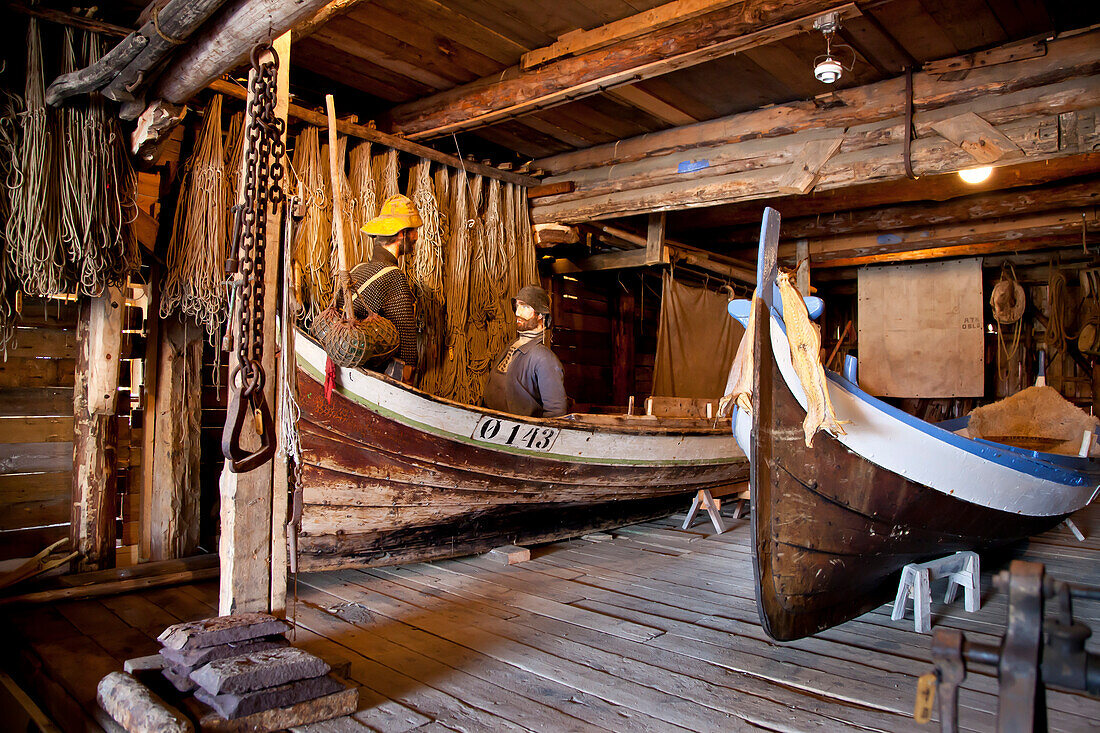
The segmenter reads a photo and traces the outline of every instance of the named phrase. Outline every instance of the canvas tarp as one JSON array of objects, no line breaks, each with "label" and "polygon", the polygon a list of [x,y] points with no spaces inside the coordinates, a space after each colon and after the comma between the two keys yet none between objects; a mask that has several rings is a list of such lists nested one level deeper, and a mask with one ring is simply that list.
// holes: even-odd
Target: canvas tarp
[{"label": "canvas tarp", "polygon": [[670,273],[665,273],[653,383],[653,395],[707,399],[718,399],[723,395],[731,365],[744,332],[743,327],[728,315],[726,297],[704,288],[693,287],[677,282]]}]

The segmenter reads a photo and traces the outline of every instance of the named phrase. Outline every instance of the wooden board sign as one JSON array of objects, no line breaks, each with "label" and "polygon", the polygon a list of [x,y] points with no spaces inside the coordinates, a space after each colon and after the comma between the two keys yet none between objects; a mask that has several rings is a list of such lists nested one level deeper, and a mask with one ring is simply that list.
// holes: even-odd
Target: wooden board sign
[{"label": "wooden board sign", "polygon": [[864,390],[877,396],[939,398],[948,397],[981,397],[984,393],[984,302],[980,259],[964,261],[869,268],[861,268],[858,277],[859,383]]}]

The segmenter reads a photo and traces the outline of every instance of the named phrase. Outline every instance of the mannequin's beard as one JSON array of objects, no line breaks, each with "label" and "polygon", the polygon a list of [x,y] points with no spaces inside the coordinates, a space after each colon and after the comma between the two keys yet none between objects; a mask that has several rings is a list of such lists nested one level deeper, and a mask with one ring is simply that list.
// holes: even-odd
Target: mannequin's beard
[{"label": "mannequin's beard", "polygon": [[398,250],[398,255],[399,257],[412,255],[415,250],[415,243],[411,241],[407,238],[403,238],[399,243]]},{"label": "mannequin's beard", "polygon": [[539,314],[535,313],[530,319],[522,319],[517,316],[516,321],[518,331],[533,331],[539,328]]}]

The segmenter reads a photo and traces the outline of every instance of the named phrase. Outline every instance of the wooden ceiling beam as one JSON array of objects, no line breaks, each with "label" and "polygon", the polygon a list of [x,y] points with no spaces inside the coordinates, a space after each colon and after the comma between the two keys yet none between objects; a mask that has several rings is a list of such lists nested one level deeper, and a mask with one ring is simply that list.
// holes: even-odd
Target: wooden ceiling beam
[{"label": "wooden ceiling beam", "polygon": [[694,123],[698,120],[669,103],[635,85],[626,85],[607,92],[607,95],[616,100],[627,104],[651,115],[661,121],[676,126]]},{"label": "wooden ceiling beam", "polygon": [[527,71],[556,59],[577,55],[658,30],[731,5],[735,0],[676,0],[589,30],[579,29],[564,34],[553,44],[524,54],[520,62],[520,68]]},{"label": "wooden ceiling beam", "polygon": [[[813,239],[873,232],[882,233],[900,229],[1015,216],[1019,212],[1039,213],[1059,209],[1082,208],[1100,205],[1100,161],[1097,162],[1098,175],[1084,180],[1040,186],[980,193],[946,202],[921,202],[849,212],[844,216],[792,218],[784,215],[782,236],[784,240]],[[759,223],[738,229],[719,240],[737,244],[753,242],[759,230]]]},{"label": "wooden ceiling beam", "polygon": [[[1014,253],[1067,248],[1077,244],[1070,235],[1056,237],[1046,236],[1037,238],[1029,238],[1014,240],[1010,243],[1000,241],[951,246],[935,247],[885,254],[850,257],[840,257],[822,260],[812,263],[815,273],[825,269],[849,268],[877,264],[891,264],[941,259],[954,259],[995,255],[1002,255],[1007,251]],[[1080,252],[1079,245],[1076,251]]]},{"label": "wooden ceiling beam", "polygon": [[813,20],[824,11],[835,10],[845,19],[860,13],[853,3],[838,6],[834,0],[748,0],[733,7],[726,8],[635,38],[620,41],[609,46],[552,62],[526,73],[518,65],[463,86],[395,107],[390,114],[390,130],[414,139],[429,138],[487,124],[705,62],[796,34],[812,27]]},{"label": "wooden ceiling beam", "polygon": [[[536,161],[537,167],[555,175],[609,165],[615,165],[702,148],[826,127],[849,127],[868,124],[901,116],[905,111],[905,80],[900,77],[863,86],[836,90],[820,100],[793,102],[639,136],[587,149],[552,156]],[[963,79],[944,80],[925,72],[913,74],[913,104],[918,115],[982,96],[994,96],[1100,72],[1100,60],[1095,51],[1100,32],[1093,31],[1048,42],[1046,56],[971,70]]]},{"label": "wooden ceiling beam", "polygon": [[[539,185],[538,179],[470,161],[464,161],[459,158],[413,142],[381,132],[373,128],[344,121],[337,121],[337,131],[343,134],[376,143],[457,169],[524,186]],[[318,127],[327,127],[327,117],[323,114],[295,104],[289,104],[288,115]],[[234,83],[218,79],[211,83],[210,88],[214,91],[241,99],[245,99],[248,91]]]},{"label": "wooden ceiling beam", "polygon": [[[864,233],[806,241],[812,266],[825,262],[844,262],[845,266],[855,259],[883,255],[895,255],[903,252],[995,243],[1000,245],[1000,251],[1014,251],[1018,240],[1039,240],[1044,238],[1081,236],[1082,226],[1093,232],[1100,226],[1100,212],[1094,207],[1083,209],[1067,209],[1039,214],[969,223],[958,223],[902,230],[886,234]],[[796,254],[796,244],[788,243],[779,245],[779,259],[792,262]]]},{"label": "wooden ceiling beam", "polygon": [[[879,207],[894,207],[911,202],[943,202],[964,199],[985,193],[1045,185],[1067,178],[1079,178],[1100,171],[1100,153],[1088,153],[1074,157],[1023,163],[1008,167],[998,168],[986,182],[976,185],[964,183],[956,173],[923,176],[916,181],[905,178],[892,181],[879,181],[795,197],[784,197],[769,204],[779,209],[784,219],[784,228],[801,226],[799,222],[819,221],[826,216]],[[670,213],[669,226],[672,231],[683,232],[709,241],[754,242],[759,229],[760,207],[757,202],[746,202]],[[814,232],[798,236],[822,236],[841,232],[835,231]]]}]

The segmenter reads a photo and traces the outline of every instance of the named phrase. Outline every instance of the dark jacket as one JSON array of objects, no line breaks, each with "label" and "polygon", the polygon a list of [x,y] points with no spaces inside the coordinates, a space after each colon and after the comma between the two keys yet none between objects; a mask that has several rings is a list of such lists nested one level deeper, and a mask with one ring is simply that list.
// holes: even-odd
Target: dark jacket
[{"label": "dark jacket", "polygon": [[390,270],[375,280],[358,296],[354,295],[360,287],[374,275],[387,266],[398,267],[398,261],[389,251],[376,245],[372,259],[356,266],[349,273],[350,289],[353,295],[353,304],[356,317],[362,319],[369,315],[368,309],[376,312],[393,323],[398,332],[400,341],[397,355],[407,365],[416,367],[418,360],[415,302],[406,279],[399,269]]},{"label": "dark jacket", "polygon": [[567,405],[562,364],[551,350],[543,344],[541,338],[537,338],[519,347],[506,372],[500,372],[499,363],[492,371],[484,393],[484,405],[489,408],[518,415],[538,417],[553,417],[565,414]]}]

